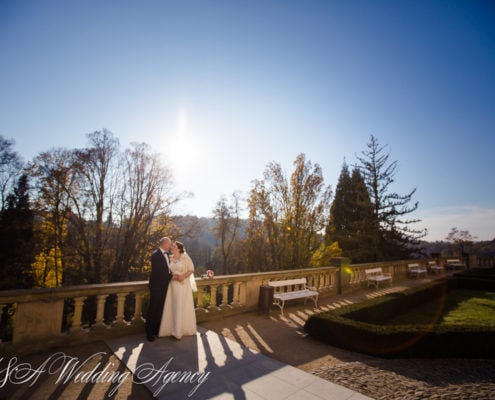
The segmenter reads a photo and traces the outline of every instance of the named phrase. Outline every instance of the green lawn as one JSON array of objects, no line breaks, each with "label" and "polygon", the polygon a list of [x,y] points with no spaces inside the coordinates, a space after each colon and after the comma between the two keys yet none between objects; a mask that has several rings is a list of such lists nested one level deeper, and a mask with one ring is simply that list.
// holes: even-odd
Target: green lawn
[{"label": "green lawn", "polygon": [[452,291],[445,297],[418,306],[413,308],[407,313],[397,316],[387,321],[386,325],[408,325],[437,324],[440,326],[477,326],[495,329],[495,292],[480,291],[464,289],[458,289]]}]

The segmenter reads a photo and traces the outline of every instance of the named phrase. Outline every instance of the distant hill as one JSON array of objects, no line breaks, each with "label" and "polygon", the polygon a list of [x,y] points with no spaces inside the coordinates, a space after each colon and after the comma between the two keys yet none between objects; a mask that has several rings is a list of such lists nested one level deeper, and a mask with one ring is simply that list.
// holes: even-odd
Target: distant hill
[{"label": "distant hill", "polygon": [[[213,230],[216,224],[215,219],[202,217],[200,218],[193,216],[178,216],[173,219],[179,230],[179,234],[174,238],[184,241],[187,247],[188,252],[194,260],[196,267],[203,267],[206,269],[215,268],[213,259],[214,252],[218,245]],[[422,241],[421,245],[423,257],[432,257],[438,255],[446,257],[456,255],[457,251],[451,242],[443,241],[438,241],[432,242]],[[476,254],[482,256],[491,256],[495,257],[495,239],[491,241],[485,241],[475,242],[465,248],[465,252],[471,254]],[[242,220],[239,234],[239,238],[246,238],[248,220]]]},{"label": "distant hill", "polygon": [[[443,256],[450,256],[455,254],[453,253],[458,253],[458,251],[453,243],[445,241],[436,241],[434,242],[422,242],[421,245],[424,253],[427,257],[431,257],[436,254]],[[489,241],[484,241],[474,242],[471,244],[465,246],[464,252],[470,254],[474,254],[485,257],[490,256],[495,256],[495,239]]]},{"label": "distant hill", "polygon": [[[215,269],[213,253],[218,246],[217,240],[213,232],[216,225],[215,219],[203,217],[199,218],[194,216],[177,216],[172,219],[177,226],[179,231],[175,238],[184,242],[188,252],[193,260],[196,268],[202,267],[205,269]],[[247,220],[241,220],[241,226],[238,235],[238,239],[242,239],[246,237],[247,227]]]}]

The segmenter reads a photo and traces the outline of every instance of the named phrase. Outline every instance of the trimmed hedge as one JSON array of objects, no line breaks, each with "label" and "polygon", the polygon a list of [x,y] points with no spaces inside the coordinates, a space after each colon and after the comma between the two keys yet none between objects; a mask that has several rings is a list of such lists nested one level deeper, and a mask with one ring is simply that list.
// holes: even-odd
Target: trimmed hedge
[{"label": "trimmed hedge", "polygon": [[403,292],[387,295],[360,303],[342,307],[336,310],[313,315],[307,321],[304,328],[307,333],[314,338],[342,348],[363,353],[386,358],[409,357],[448,357],[495,358],[495,331],[487,328],[474,326],[438,327],[434,321],[427,325],[388,325],[384,324],[390,317],[405,312],[415,305],[428,301],[436,300],[436,306],[441,309],[448,291],[456,287],[456,280],[446,280],[441,283],[432,284],[407,290]]},{"label": "trimmed hedge", "polygon": [[476,268],[458,272],[454,274],[458,287],[464,287],[462,288],[485,290],[495,291],[495,268]]}]

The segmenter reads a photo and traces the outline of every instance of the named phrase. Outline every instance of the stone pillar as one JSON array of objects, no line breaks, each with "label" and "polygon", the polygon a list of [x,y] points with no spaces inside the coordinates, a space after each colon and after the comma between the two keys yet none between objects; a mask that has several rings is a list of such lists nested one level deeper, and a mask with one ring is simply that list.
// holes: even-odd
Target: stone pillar
[{"label": "stone pillar", "polygon": [[[0,321],[4,320],[3,319],[3,313],[5,308],[7,304],[0,304]],[[2,343],[2,339],[0,336],[0,344]]]},{"label": "stone pillar", "polygon": [[64,300],[60,299],[58,300],[30,302],[25,302],[18,303],[15,322],[13,332],[13,338],[12,342],[14,345],[28,343],[52,340],[61,336]]},{"label": "stone pillar", "polygon": [[470,268],[477,268],[479,267],[478,262],[478,256],[475,254],[471,254],[471,252],[468,256],[468,264]]},{"label": "stone pillar", "polygon": [[350,259],[346,257],[335,257],[331,259],[331,261],[330,266],[339,267],[339,270],[337,276],[337,291],[338,295],[343,293],[344,279],[343,280],[344,275],[344,271],[345,267],[349,267],[350,263]]}]

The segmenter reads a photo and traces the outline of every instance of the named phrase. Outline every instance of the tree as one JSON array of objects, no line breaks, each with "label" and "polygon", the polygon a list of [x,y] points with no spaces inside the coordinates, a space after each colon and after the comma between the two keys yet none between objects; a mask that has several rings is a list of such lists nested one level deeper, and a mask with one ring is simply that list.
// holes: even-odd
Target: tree
[{"label": "tree", "polygon": [[118,179],[117,173],[119,169],[119,141],[108,130],[94,132],[87,135],[90,147],[74,151],[74,166],[80,191],[77,197],[71,198],[73,204],[74,214],[72,219],[80,240],[74,243],[74,247],[82,259],[86,271],[85,275],[89,283],[100,283],[109,279],[104,272],[105,267],[111,265],[112,259],[108,251],[108,247],[112,226],[111,222],[116,199],[116,194]]},{"label": "tree", "polygon": [[[128,280],[129,276],[129,271],[139,269],[144,259],[149,257],[149,243],[153,241],[153,223],[159,218],[166,219],[170,212],[170,208],[179,198],[172,194],[172,179],[170,171],[162,165],[157,154],[151,154],[149,146],[143,143],[138,144],[134,143],[131,148],[125,151],[122,164],[119,193],[115,200],[117,206],[112,208],[112,214],[108,215],[108,222],[112,227],[112,241],[114,249],[114,257],[111,280],[116,281]],[[161,232],[169,226],[171,222],[168,222],[158,230]]]},{"label": "tree", "polygon": [[18,153],[12,150],[15,141],[7,139],[0,135],[0,210],[5,209],[7,196],[12,192],[17,178],[21,172],[22,166],[22,161]]},{"label": "tree", "polygon": [[226,274],[230,274],[229,263],[231,261],[231,257],[238,237],[241,219],[240,218],[241,209],[240,204],[240,193],[235,192],[231,195],[230,204],[225,196],[222,196],[214,208],[213,213],[216,223],[213,229],[213,232],[218,241],[218,248],[221,258],[221,273]]},{"label": "tree", "polygon": [[327,243],[337,242],[342,251],[343,256],[351,258],[353,262],[366,262],[375,261],[376,257],[376,244],[374,238],[374,233],[377,232],[377,223],[374,217],[373,210],[369,194],[362,176],[358,169],[354,168],[350,176],[349,169],[346,163],[344,162],[336,189],[335,196],[330,211],[330,221],[327,230]]},{"label": "tree", "polygon": [[378,245],[378,257],[382,260],[390,260],[404,258],[417,251],[420,239],[427,235],[427,230],[417,230],[412,228],[412,224],[420,222],[420,219],[403,219],[418,208],[418,202],[411,204],[412,198],[417,189],[414,189],[405,195],[400,195],[391,191],[390,186],[394,181],[398,161],[389,162],[389,153],[384,153],[385,147],[380,146],[377,139],[372,135],[370,141],[367,145],[367,150],[362,152],[362,157],[357,156],[359,163],[358,167],[363,177],[370,195],[374,216],[378,223],[378,230],[375,234],[375,239]]},{"label": "tree", "polygon": [[338,242],[333,242],[329,244],[322,242],[317,250],[312,255],[311,265],[315,267],[320,267],[329,266],[333,257],[339,257],[343,255],[342,249],[339,246]]},{"label": "tree", "polygon": [[[321,168],[318,164],[313,165],[310,161],[306,161],[305,154],[299,154],[294,163],[295,168],[288,181],[285,176],[280,165],[274,162],[269,163],[264,173],[264,180],[255,180],[248,202],[249,207],[248,238],[249,248],[248,253],[249,261],[248,265],[255,265],[262,270],[269,270],[305,268],[310,266],[313,252],[318,248],[323,239],[322,233],[328,223],[329,205],[331,194],[331,186],[325,186]],[[265,253],[262,257],[256,253]]]},{"label": "tree", "polygon": [[[72,249],[66,243],[70,218],[72,214],[71,209],[71,198],[78,198],[73,162],[73,152],[65,149],[54,149],[41,153],[30,163],[26,169],[32,178],[34,189],[34,205],[40,221],[39,225],[37,242],[40,243],[40,252],[37,256],[37,282],[38,286],[60,286],[63,281],[63,272],[66,268],[66,260],[71,257]],[[49,283],[49,277],[53,278]]]},{"label": "tree", "polygon": [[34,220],[33,213],[30,207],[29,200],[29,188],[27,176],[23,174],[19,179],[13,193],[7,196],[5,209],[0,211],[0,265],[2,269],[2,277],[0,281],[0,290],[24,288],[31,288],[34,282],[31,270],[31,266],[35,259],[35,246],[33,230]]},{"label": "tree", "polygon": [[464,256],[465,250],[467,246],[472,245],[473,241],[478,237],[472,235],[468,230],[459,230],[454,226],[449,233],[446,238],[447,241],[452,242],[455,247],[457,247],[460,252],[460,257]]},{"label": "tree", "polygon": [[29,164],[27,170],[33,177],[34,187],[33,196],[37,211],[38,231],[37,243],[41,245],[35,264],[39,286],[92,283],[127,280],[131,278],[144,279],[149,260],[149,255],[161,236],[167,234],[176,237],[180,233],[171,217],[171,209],[182,197],[173,193],[172,176],[169,170],[162,165],[159,155],[150,153],[150,147],[143,143],[135,144],[121,153],[118,141],[111,132],[105,130],[88,134],[89,143],[87,148],[70,150],[56,149],[41,153]]}]

